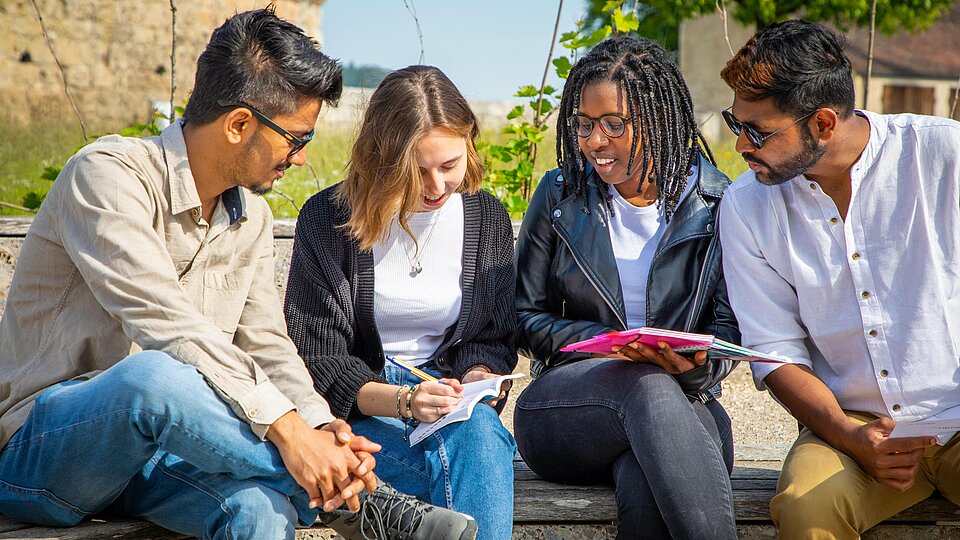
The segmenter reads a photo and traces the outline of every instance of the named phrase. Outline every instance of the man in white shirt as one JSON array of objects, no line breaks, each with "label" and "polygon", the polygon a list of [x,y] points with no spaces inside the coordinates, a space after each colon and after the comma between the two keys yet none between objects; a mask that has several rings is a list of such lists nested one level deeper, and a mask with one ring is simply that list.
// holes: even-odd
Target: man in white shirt
[{"label": "man in white shirt", "polygon": [[938,492],[960,505],[960,439],[954,431],[941,436],[890,437],[897,423],[960,417],[960,344],[953,335],[960,317],[960,124],[948,119],[911,115],[880,115],[854,109],[854,92],[849,61],[836,34],[821,25],[795,20],[771,25],[757,34],[729,61],[720,75],[736,94],[723,119],[737,136],[737,148],[751,168],[728,189],[721,211],[720,229],[726,280],[745,346],[791,358],[786,365],[753,364],[753,373],[758,389],[768,389],[802,424],[801,433],[785,461],[770,512],[782,538],[856,538],[871,526]]}]

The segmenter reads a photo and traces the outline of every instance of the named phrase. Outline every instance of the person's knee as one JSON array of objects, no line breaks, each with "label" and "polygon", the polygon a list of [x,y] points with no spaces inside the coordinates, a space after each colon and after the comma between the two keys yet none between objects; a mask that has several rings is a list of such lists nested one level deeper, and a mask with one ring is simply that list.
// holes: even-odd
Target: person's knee
[{"label": "person's knee", "polygon": [[782,538],[804,538],[818,530],[832,531],[841,537],[850,536],[840,532],[853,533],[857,530],[856,521],[856,503],[850,499],[848,492],[829,480],[812,486],[806,485],[810,482],[792,483],[788,481],[779,486],[779,491],[770,502],[771,516]]},{"label": "person's knee", "polygon": [[514,439],[505,427],[494,409],[486,404],[478,403],[475,407],[471,416],[467,421],[453,424],[444,429],[443,437],[445,446],[455,446],[461,449],[469,449],[470,453],[485,461],[509,461],[512,468],[512,459],[517,447]]},{"label": "person's knee", "polygon": [[108,377],[110,384],[116,386],[117,394],[132,396],[144,402],[149,402],[155,399],[160,403],[169,403],[176,400],[176,396],[181,394],[187,397],[195,397],[199,387],[208,388],[202,384],[202,377],[194,367],[183,363],[160,351],[144,351],[130,356],[110,368],[98,377]]}]

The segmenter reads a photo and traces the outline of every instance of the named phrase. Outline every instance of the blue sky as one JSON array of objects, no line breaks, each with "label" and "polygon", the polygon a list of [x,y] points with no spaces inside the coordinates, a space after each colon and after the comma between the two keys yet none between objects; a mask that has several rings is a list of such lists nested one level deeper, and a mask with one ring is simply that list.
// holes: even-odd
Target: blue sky
[{"label": "blue sky", "polygon": [[[556,17],[558,0],[406,0],[416,11],[423,36],[424,62],[441,68],[468,98],[500,100],[510,98],[520,84],[540,84]],[[403,0],[327,0],[323,5],[323,48],[326,53],[346,63],[378,65],[392,69],[419,63],[420,47],[415,23]],[[583,16],[585,0],[565,0],[559,30],[560,34],[575,29],[575,21]],[[547,80],[555,86],[563,85],[554,75]],[[557,45],[553,55],[564,54],[567,50]]]}]

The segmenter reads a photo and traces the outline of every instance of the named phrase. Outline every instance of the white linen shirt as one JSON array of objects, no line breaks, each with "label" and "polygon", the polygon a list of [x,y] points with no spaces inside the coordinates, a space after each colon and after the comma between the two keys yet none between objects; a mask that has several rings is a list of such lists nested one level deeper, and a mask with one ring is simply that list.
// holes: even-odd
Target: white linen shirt
[{"label": "white linen shirt", "polygon": [[[809,366],[833,392],[842,408],[891,417],[898,422],[925,419],[960,404],[960,347],[954,332],[960,325],[960,123],[942,118],[911,115],[880,115],[858,110],[870,123],[869,142],[851,171],[852,197],[845,221],[841,217],[832,199],[814,182],[801,175],[773,188],[759,183],[749,170],[728,188],[721,209],[720,234],[724,252],[724,273],[745,346],[790,357],[794,363]],[[751,365],[757,389],[764,389],[763,379],[779,366],[755,363]]]}]

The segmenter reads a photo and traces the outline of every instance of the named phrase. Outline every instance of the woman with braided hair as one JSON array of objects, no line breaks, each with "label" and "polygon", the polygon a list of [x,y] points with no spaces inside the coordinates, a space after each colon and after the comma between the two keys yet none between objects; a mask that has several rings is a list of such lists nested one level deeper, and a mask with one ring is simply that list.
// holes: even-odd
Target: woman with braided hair
[{"label": "woman with braided hair", "polygon": [[638,343],[601,355],[561,353],[560,347],[605,332],[647,326],[711,334],[738,343],[739,331],[726,296],[715,223],[721,196],[730,180],[719,172],[696,124],[689,91],[667,52],[649,40],[620,37],[601,42],[571,69],[559,110],[557,143],[558,169],[546,173],[535,192],[519,233],[517,301],[520,349],[531,358],[536,378],[519,398],[515,414],[515,435],[523,458],[540,477],[561,483],[590,484],[613,480],[616,488],[620,538],[736,538],[729,474],[734,459],[730,419],[716,398],[720,381],[735,367],[731,361],[708,360],[705,351],[683,356],[662,343],[656,349]]}]

